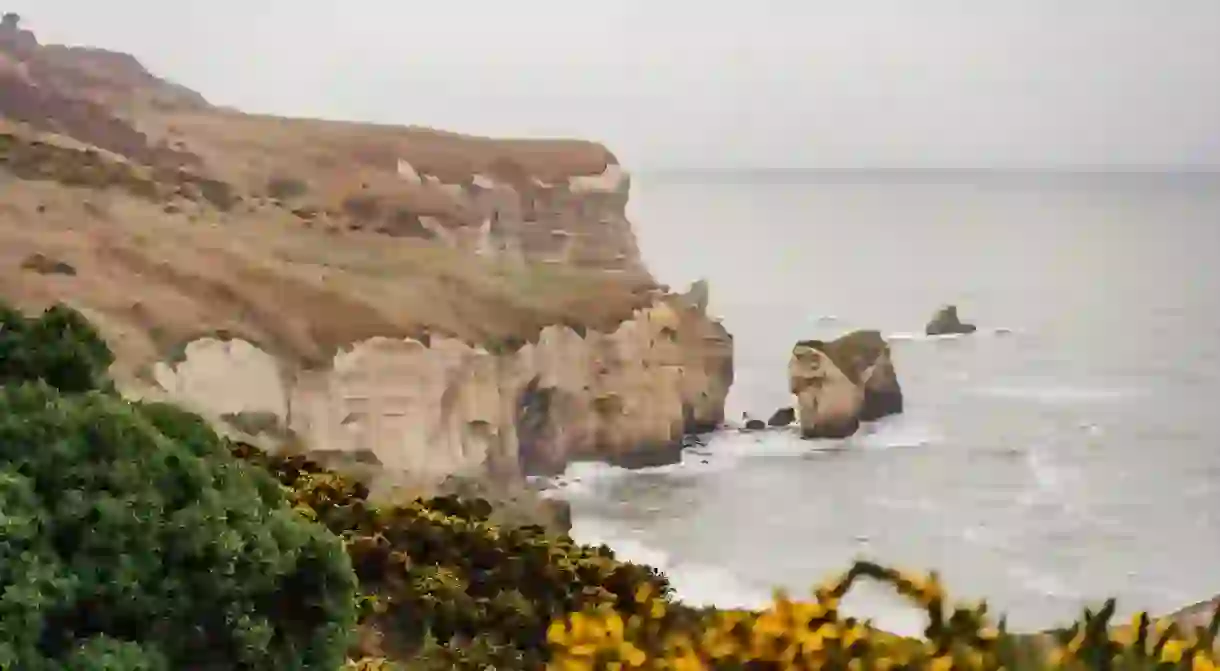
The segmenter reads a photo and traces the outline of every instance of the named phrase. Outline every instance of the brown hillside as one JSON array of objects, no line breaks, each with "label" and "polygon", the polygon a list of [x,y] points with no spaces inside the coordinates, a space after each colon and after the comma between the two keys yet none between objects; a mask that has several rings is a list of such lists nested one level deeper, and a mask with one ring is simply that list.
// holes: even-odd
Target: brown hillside
[{"label": "brown hillside", "polygon": [[121,373],[133,374],[155,359],[169,357],[191,337],[220,332],[245,337],[306,363],[324,362],[336,348],[371,335],[443,333],[495,347],[513,346],[552,322],[608,329],[648,302],[655,288],[649,277],[552,264],[514,263],[476,256],[416,236],[389,237],[361,229],[344,203],[374,192],[410,213],[435,213],[460,226],[466,213],[436,183],[410,184],[396,176],[399,158],[446,183],[469,181],[473,174],[511,167],[541,182],[600,172],[616,159],[601,145],[581,141],[493,140],[424,129],[258,116],[212,107],[200,95],[149,74],[133,57],[103,50],[40,45],[32,35],[8,21],[0,29],[0,285],[0,298],[33,310],[62,299],[94,317],[119,348]]},{"label": "brown hillside", "polygon": [[43,131],[59,133],[155,167],[190,166],[252,194],[266,195],[275,181],[293,180],[307,187],[300,200],[311,207],[341,211],[344,200],[367,191],[381,195],[416,213],[441,215],[458,223],[470,223],[451,199],[435,186],[406,184],[396,175],[399,158],[446,183],[461,183],[499,163],[515,164],[541,182],[555,182],[571,176],[598,174],[617,160],[603,145],[578,140],[502,140],[467,136],[430,129],[251,115],[210,105],[200,94],[152,75],[131,55],[92,48],[40,45],[30,32],[8,23],[0,29],[0,115]]}]

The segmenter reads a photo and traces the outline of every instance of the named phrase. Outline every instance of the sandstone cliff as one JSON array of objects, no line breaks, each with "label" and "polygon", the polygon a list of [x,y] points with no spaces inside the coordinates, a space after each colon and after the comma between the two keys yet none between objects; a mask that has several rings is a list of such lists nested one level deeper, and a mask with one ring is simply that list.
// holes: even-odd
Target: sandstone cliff
[{"label": "sandstone cliff", "polygon": [[0,117],[102,149],[169,175],[185,168],[245,195],[241,208],[283,207],[303,224],[338,231],[368,231],[390,236],[413,236],[484,255],[504,256],[511,260],[560,264],[644,274],[634,236],[624,214],[630,180],[614,156],[600,144],[574,140],[508,140],[474,137],[430,129],[252,115],[210,105],[202,95],[150,73],[131,55],[101,49],[42,44],[14,18],[0,25]]},{"label": "sandstone cliff", "polygon": [[637,312],[612,332],[578,332],[566,326],[546,326],[537,339],[514,352],[495,353],[449,338],[433,337],[428,344],[414,339],[375,337],[343,349],[324,370],[295,369],[246,341],[203,338],[187,345],[182,362],[157,364],[155,380],[177,400],[252,433],[287,431],[334,457],[373,464],[417,478],[439,480],[450,475],[472,476],[554,472],[575,458],[600,458],[621,463],[672,458],[685,433],[716,427],[723,419],[723,405],[731,379],[731,337],[682,297],[669,297]]},{"label": "sandstone cliff", "polygon": [[48,46],[10,25],[0,35],[0,296],[28,310],[61,300],[80,309],[103,330],[119,356],[113,372],[128,393],[181,400],[241,434],[432,480],[449,475],[509,475],[555,471],[572,459],[593,457],[632,462],[671,458],[684,432],[718,425],[732,374],[732,338],[705,313],[708,287],[699,283],[687,297],[669,294],[643,268],[625,209],[631,179],[604,147],[589,142],[493,140],[428,130],[254,116],[213,107],[200,96],[148,73],[132,57],[98,50]]}]

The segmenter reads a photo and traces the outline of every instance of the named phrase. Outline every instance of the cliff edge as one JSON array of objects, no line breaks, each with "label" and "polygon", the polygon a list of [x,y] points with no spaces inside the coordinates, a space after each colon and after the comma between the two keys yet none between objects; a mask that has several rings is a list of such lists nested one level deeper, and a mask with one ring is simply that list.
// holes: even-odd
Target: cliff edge
[{"label": "cliff edge", "polygon": [[8,14],[0,30],[0,296],[31,311],[57,301],[71,304],[99,325],[117,353],[114,375],[129,394],[181,401],[245,438],[435,480],[449,476],[553,472],[577,457],[629,461],[671,458],[684,433],[719,425],[732,375],[732,338],[706,314],[706,286],[679,296],[656,284],[643,265],[625,210],[631,180],[605,146],[576,140],[498,140],[425,129],[249,115],[211,105],[202,95],[151,74],[132,56],[100,49],[42,44]]}]

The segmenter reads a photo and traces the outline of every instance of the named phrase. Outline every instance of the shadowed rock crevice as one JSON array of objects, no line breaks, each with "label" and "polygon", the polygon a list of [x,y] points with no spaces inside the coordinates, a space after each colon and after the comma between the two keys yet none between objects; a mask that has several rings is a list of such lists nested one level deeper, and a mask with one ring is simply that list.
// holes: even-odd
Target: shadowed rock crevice
[{"label": "shadowed rock crevice", "polygon": [[525,387],[518,398],[515,424],[517,429],[519,459],[522,472],[527,475],[540,474],[551,474],[556,472],[555,460],[549,453],[549,433],[551,408],[555,389],[540,387],[540,377],[535,377]]}]

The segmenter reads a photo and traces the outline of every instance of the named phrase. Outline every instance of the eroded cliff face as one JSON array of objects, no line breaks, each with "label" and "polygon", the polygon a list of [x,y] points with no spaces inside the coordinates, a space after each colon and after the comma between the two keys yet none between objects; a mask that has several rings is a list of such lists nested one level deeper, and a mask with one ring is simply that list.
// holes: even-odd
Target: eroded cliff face
[{"label": "eroded cliff face", "polygon": [[671,295],[638,312],[612,333],[578,332],[565,326],[546,327],[538,339],[514,352],[495,353],[448,338],[433,338],[429,344],[410,339],[371,338],[337,354],[327,370],[296,370],[246,341],[203,338],[187,345],[182,362],[157,364],[154,374],[158,384],[175,400],[223,422],[239,425],[256,417],[290,431],[308,450],[332,453],[408,476],[413,481],[438,481],[449,475],[513,478],[524,473],[553,473],[572,461],[586,458],[635,463],[673,459],[685,434],[719,426],[732,376],[732,338],[717,321],[708,318],[693,297]]},{"label": "eroded cliff face", "polygon": [[731,337],[705,315],[706,287],[699,283],[688,296],[667,295],[644,268],[626,211],[630,178],[607,147],[588,141],[483,138],[426,129],[254,115],[210,105],[202,96],[148,73],[136,59],[118,52],[41,44],[13,15],[0,25],[0,170],[11,177],[0,217],[0,283],[11,301],[31,311],[58,300],[82,310],[98,323],[117,352],[113,373],[127,393],[180,401],[245,434],[389,471],[425,477],[552,472],[583,456],[637,464],[673,458],[683,433],[718,425],[732,374]]},{"label": "eroded cliff face", "polygon": [[[520,262],[562,264],[620,272],[646,273],[640,259],[637,242],[625,213],[631,177],[616,164],[607,164],[602,173],[588,176],[577,175],[549,182],[542,181],[508,159],[501,159],[489,174],[478,173],[463,183],[447,183],[427,173],[421,176],[415,167],[401,157],[398,161],[398,175],[414,186],[438,190],[452,204],[452,213],[415,216],[410,228],[418,234],[479,255],[494,256]],[[387,232],[400,232],[391,227]]]}]

